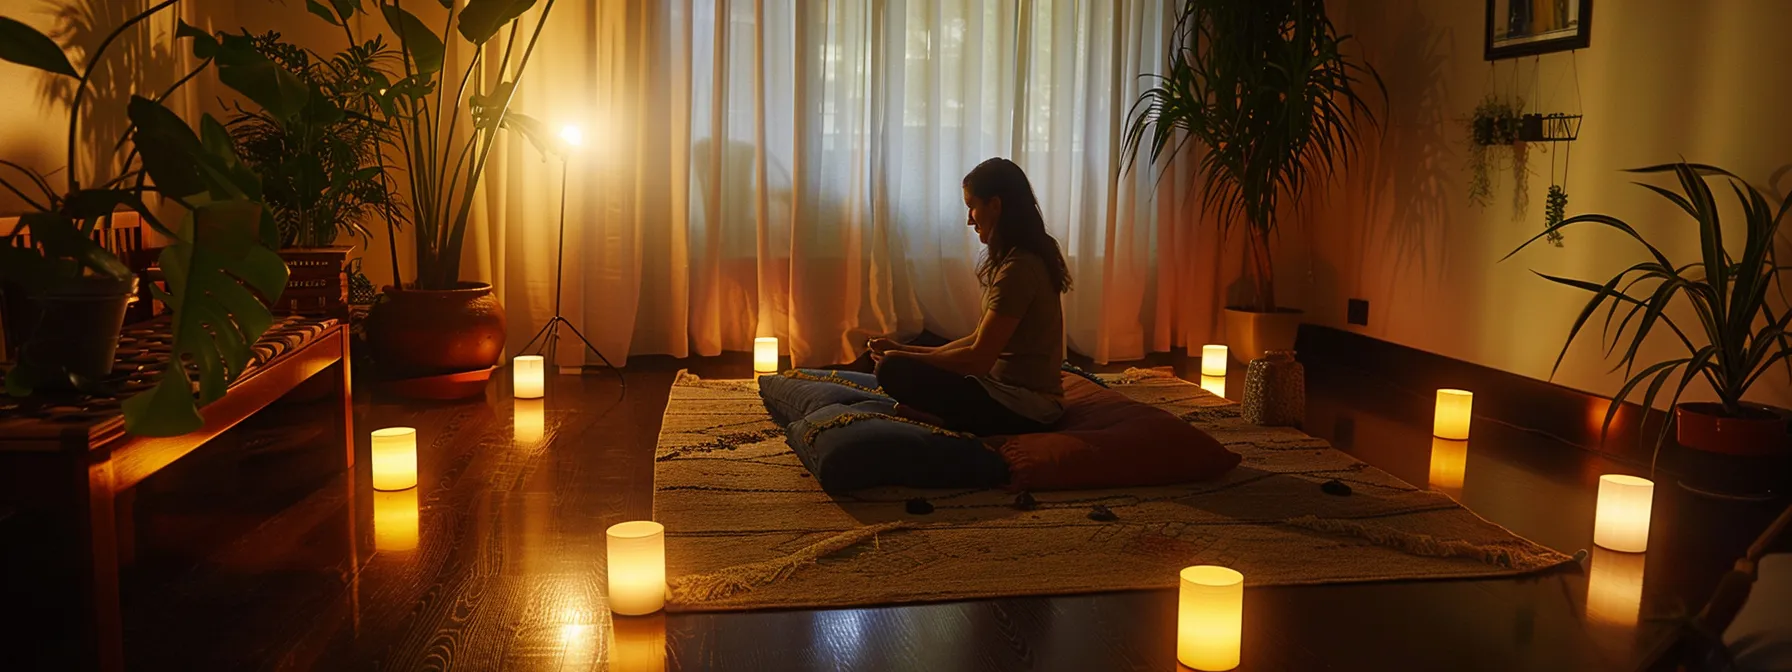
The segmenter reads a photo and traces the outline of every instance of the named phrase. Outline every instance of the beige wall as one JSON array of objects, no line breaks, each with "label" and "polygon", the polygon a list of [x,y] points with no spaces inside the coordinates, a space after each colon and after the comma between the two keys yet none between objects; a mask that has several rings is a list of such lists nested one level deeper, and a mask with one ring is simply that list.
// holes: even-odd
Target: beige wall
[{"label": "beige wall", "polygon": [[[1337,186],[1311,198],[1296,235],[1284,235],[1284,258],[1302,278],[1311,321],[1524,375],[1545,379],[1577,312],[1589,295],[1539,279],[1531,271],[1602,281],[1639,259],[1640,248],[1615,232],[1569,229],[1563,249],[1539,245],[1502,264],[1498,259],[1541,230],[1553,158],[1560,174],[1562,157],[1541,149],[1530,153],[1529,206],[1514,218],[1512,175],[1498,176],[1491,205],[1483,209],[1468,203],[1464,119],[1487,93],[1523,96],[1532,110],[1585,113],[1585,122],[1566,171],[1569,215],[1600,211],[1627,220],[1682,264],[1696,259],[1697,230],[1676,208],[1638,186],[1621,169],[1674,161],[1680,158],[1723,166],[1764,188],[1777,179],[1777,194],[1792,186],[1792,123],[1788,123],[1792,45],[1783,32],[1792,22],[1792,3],[1778,0],[1633,0],[1596,2],[1589,49],[1498,62],[1494,67],[1482,59],[1484,4],[1478,0],[1335,0],[1331,10],[1343,31],[1353,33],[1386,82],[1391,100],[1383,137],[1374,138]],[[1594,344],[1597,329],[1571,350],[1554,380],[1570,387],[1611,395],[1623,384]],[[1751,397],[1782,404],[1792,402],[1784,372],[1764,377]],[[1346,299],[1354,297],[1372,302],[1368,328],[1345,325]],[[1654,339],[1643,350],[1648,361],[1671,358],[1684,349]]]}]

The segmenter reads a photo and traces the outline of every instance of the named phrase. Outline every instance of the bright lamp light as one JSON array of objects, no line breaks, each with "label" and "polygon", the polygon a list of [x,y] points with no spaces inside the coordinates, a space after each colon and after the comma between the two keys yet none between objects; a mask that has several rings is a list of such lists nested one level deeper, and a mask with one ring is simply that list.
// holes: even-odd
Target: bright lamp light
[{"label": "bright lamp light", "polygon": [[575,147],[582,145],[583,138],[581,130],[577,125],[564,125],[559,134],[560,139],[568,145]]}]

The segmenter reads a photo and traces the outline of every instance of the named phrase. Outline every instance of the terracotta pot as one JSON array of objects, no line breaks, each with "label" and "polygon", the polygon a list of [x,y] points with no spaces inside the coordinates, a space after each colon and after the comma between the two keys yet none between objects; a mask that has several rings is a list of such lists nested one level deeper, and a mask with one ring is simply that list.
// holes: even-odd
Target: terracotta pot
[{"label": "terracotta pot", "polygon": [[1785,454],[1792,443],[1788,439],[1788,416],[1792,413],[1784,409],[1750,404],[1744,405],[1744,415],[1739,417],[1726,415],[1721,404],[1697,402],[1678,404],[1675,409],[1677,440],[1683,446],[1703,451],[1733,455],[1766,456]]},{"label": "terracotta pot", "polygon": [[1225,311],[1226,343],[1231,357],[1241,362],[1250,362],[1264,356],[1267,351],[1293,351],[1304,312],[1286,308],[1266,313],[1240,307],[1227,307]]},{"label": "terracotta pot", "polygon": [[402,379],[444,375],[491,368],[496,365],[502,354],[506,333],[505,313],[487,283],[462,282],[458,288],[450,290],[431,290],[386,288],[382,297],[370,310],[365,321],[366,336],[376,365],[387,378]]},{"label": "terracotta pot", "polygon": [[136,300],[137,277],[126,278],[83,277],[60,282],[54,288],[32,297],[28,303],[37,310],[21,319],[27,334],[19,354],[19,365],[36,387],[46,390],[75,389],[77,380],[98,381],[111,374],[127,307]]}]

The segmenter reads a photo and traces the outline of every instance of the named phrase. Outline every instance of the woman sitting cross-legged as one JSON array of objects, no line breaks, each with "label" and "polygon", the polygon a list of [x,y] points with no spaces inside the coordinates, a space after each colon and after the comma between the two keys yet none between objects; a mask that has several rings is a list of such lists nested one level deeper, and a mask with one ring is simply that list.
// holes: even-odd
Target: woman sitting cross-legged
[{"label": "woman sitting cross-legged", "polygon": [[1023,170],[1007,159],[994,158],[981,163],[964,178],[962,187],[969,212],[968,222],[986,248],[976,274],[983,291],[983,315],[975,333],[939,347],[905,346],[886,339],[875,339],[869,343],[880,387],[898,402],[897,411],[907,417],[982,436],[1019,434],[1047,430],[1064,412],[1060,373],[1066,350],[1060,296],[1071,287],[1067,266],[1056,241],[1047,233],[1035,194]]}]

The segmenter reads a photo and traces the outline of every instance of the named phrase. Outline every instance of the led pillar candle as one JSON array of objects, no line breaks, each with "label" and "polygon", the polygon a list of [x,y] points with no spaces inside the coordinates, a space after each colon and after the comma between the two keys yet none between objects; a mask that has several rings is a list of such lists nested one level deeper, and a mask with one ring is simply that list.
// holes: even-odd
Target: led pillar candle
[{"label": "led pillar candle", "polygon": [[419,542],[419,525],[420,521],[418,488],[410,488],[394,492],[374,491],[373,496],[374,513],[373,518],[374,546],[377,551],[407,551],[415,549]]},{"label": "led pillar candle", "polygon": [[1596,547],[1592,549],[1585,613],[1589,620],[1622,627],[1633,627],[1638,625],[1643,588],[1645,555],[1617,552]]},{"label": "led pillar candle", "polygon": [[1203,375],[1199,384],[1201,388],[1217,396],[1224,397],[1226,388],[1226,378],[1223,376],[1211,376]]},{"label": "led pillar candle", "polygon": [[1178,620],[1177,658],[1184,666],[1203,671],[1221,671],[1233,669],[1239,665],[1242,622],[1243,575],[1226,567],[1199,565],[1181,569]]},{"label": "led pillar candle", "polygon": [[1453,496],[1460,492],[1465,480],[1467,451],[1468,445],[1466,441],[1444,439],[1432,438],[1428,484],[1433,488]]},{"label": "led pillar candle", "polygon": [[544,370],[545,366],[544,357],[537,355],[524,355],[513,358],[513,397],[521,399],[537,399],[544,396]]},{"label": "led pillar candle", "polygon": [[1654,485],[1652,481],[1634,476],[1607,474],[1600,477],[1596,508],[1594,544],[1611,550],[1629,553],[1646,552],[1650,523]]},{"label": "led pillar candle", "polygon": [[774,337],[759,337],[754,340],[754,373],[776,373],[779,369],[779,346],[778,339]]},{"label": "led pillar candle", "polygon": [[514,402],[513,423],[513,438],[517,444],[532,444],[541,440],[544,436],[545,422],[545,401],[540,399],[518,399]]},{"label": "led pillar candle", "polygon": [[1470,391],[1454,389],[1439,389],[1436,393],[1436,405],[1434,419],[1434,437],[1453,440],[1468,440],[1473,397]]},{"label": "led pillar candle", "polygon": [[609,600],[612,613],[627,616],[644,615],[659,611],[663,606],[666,588],[664,553],[664,527],[655,521],[631,521],[612,525],[607,531],[608,574]]},{"label": "led pillar candle", "polygon": [[1201,372],[1202,376],[1211,376],[1224,377],[1227,372],[1228,348],[1224,345],[1204,345],[1202,349]]},{"label": "led pillar candle", "polygon": [[396,491],[414,487],[417,482],[416,429],[407,427],[394,427],[374,430],[372,434],[370,457],[373,489],[383,491]]}]

